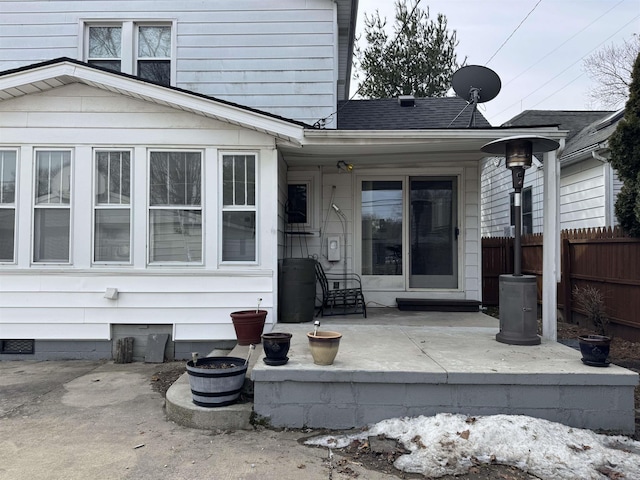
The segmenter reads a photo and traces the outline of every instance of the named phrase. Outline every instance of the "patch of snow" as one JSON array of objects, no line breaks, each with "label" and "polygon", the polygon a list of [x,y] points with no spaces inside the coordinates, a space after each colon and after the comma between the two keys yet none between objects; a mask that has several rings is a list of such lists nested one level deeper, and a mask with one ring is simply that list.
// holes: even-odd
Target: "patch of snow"
[{"label": "patch of snow", "polygon": [[326,435],[308,440],[305,444],[337,449],[347,447],[353,440],[364,440],[371,436],[381,436],[398,440],[410,453],[399,457],[394,464],[399,470],[434,477],[465,474],[475,462],[511,465],[543,479],[599,480],[605,478],[640,479],[640,443],[623,436],[606,436],[589,430],[573,428],[555,422],[519,415],[500,415],[471,417],[464,415],[443,413],[430,417],[401,418],[385,420],[373,425],[365,431],[342,435]]}]

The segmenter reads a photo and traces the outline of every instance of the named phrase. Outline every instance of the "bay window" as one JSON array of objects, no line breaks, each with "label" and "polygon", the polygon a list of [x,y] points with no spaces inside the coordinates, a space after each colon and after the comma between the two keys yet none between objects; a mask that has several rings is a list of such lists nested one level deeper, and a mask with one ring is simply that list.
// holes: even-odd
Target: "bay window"
[{"label": "bay window", "polygon": [[36,151],[34,215],[34,245],[33,258],[34,262],[69,263],[71,214],[70,210],[71,202],[71,152],[67,150],[50,150],[48,151]]},{"label": "bay window", "polygon": [[130,263],[130,256],[131,216],[130,212],[131,168],[131,155],[129,151],[95,151],[95,184],[94,207],[94,262],[109,262]]},{"label": "bay window", "polygon": [[10,150],[0,150],[0,262],[14,262],[15,258],[15,217],[16,207],[15,203],[16,197],[16,180],[17,156],[16,151]]},{"label": "bay window", "polygon": [[223,198],[222,225],[222,262],[229,261],[251,262],[256,260],[256,156],[252,154],[223,154],[222,159],[222,194]]},{"label": "bay window", "polygon": [[169,262],[198,263],[202,261],[202,201],[201,197],[202,183],[202,164],[200,152],[151,151],[150,155],[149,172],[149,263],[165,263]]}]

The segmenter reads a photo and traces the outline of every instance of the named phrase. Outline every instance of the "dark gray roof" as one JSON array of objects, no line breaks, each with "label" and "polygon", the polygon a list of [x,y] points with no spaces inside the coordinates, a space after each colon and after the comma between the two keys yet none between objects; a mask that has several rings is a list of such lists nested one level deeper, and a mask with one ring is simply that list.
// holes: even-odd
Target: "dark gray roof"
[{"label": "dark gray roof", "polygon": [[524,127],[547,126],[559,126],[560,129],[569,131],[566,138],[567,142],[586,126],[615,112],[612,111],[576,111],[554,110],[526,110],[503,124],[504,127]]},{"label": "dark gray roof", "polygon": [[[472,112],[471,106],[467,106],[467,101],[458,97],[439,97],[437,98],[415,98],[415,106],[401,106],[397,98],[366,100],[353,100],[340,102],[338,106],[338,130],[413,130],[459,128],[467,128]],[[477,111],[475,117],[475,128],[491,128],[490,123]]]},{"label": "dark gray roof", "polygon": [[590,151],[597,148],[598,144],[605,142],[615,130],[619,122],[623,117],[624,113],[624,109],[617,112],[602,116],[595,121],[589,124],[568,141],[562,155],[564,157],[572,153],[584,150]]}]

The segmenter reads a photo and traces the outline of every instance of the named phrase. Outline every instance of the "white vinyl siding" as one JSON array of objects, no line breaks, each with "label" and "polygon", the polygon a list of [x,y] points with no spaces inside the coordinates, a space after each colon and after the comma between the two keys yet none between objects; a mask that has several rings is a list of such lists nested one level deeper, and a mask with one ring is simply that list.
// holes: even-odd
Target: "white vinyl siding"
[{"label": "white vinyl siding", "polygon": [[14,150],[0,150],[0,263],[13,263],[15,259],[16,217],[16,187],[17,165],[17,152]]},{"label": "white vinyl siding", "polygon": [[605,216],[605,179],[604,172],[605,164],[599,161],[591,159],[562,169],[562,173],[560,185],[560,197],[561,201],[560,212],[561,225],[563,229],[569,229],[606,226]]},{"label": "white vinyl siding", "polygon": [[[338,88],[344,95],[344,86],[335,84],[338,77],[337,45],[339,33],[336,24],[335,2],[331,0],[287,0],[275,2],[258,2],[251,0],[236,0],[232,2],[178,2],[166,0],[97,0],[89,2],[36,0],[32,1],[3,1],[0,23],[0,57],[4,69],[10,69],[65,56],[82,60],[89,58],[87,38],[78,38],[85,25],[112,25],[144,21],[143,25],[166,24],[170,22],[173,29],[171,85],[312,124],[335,112]],[[132,45],[133,50],[122,50],[122,62],[135,62],[136,46]],[[333,121],[327,128],[336,128]]]}]

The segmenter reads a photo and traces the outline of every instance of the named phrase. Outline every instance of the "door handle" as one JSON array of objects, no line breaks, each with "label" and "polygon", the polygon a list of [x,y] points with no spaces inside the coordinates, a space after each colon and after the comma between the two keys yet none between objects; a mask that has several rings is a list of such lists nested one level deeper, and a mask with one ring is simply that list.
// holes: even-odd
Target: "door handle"
[{"label": "door handle", "polygon": [[458,227],[455,227],[455,238],[456,242],[460,233],[460,231]]}]

